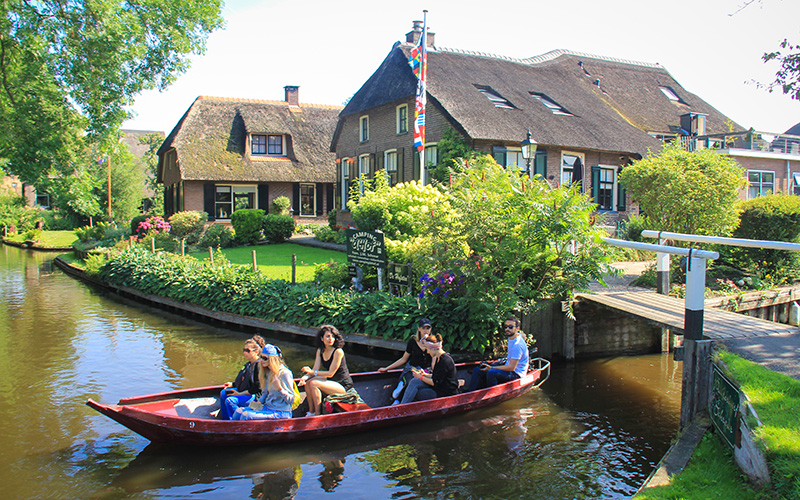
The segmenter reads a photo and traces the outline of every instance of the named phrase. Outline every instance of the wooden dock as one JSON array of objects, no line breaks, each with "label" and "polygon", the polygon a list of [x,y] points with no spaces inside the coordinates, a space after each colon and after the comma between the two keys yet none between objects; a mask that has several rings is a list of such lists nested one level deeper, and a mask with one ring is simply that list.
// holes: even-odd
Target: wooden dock
[{"label": "wooden dock", "polygon": [[[636,292],[617,292],[596,294],[590,293],[576,294],[576,300],[591,302],[600,306],[618,311],[644,321],[653,325],[670,329],[673,333],[682,335],[684,327],[685,300],[650,292],[634,291]],[[757,337],[800,332],[800,328],[745,315],[713,308],[705,308],[704,312],[703,329],[704,339],[719,340],[750,337]]]}]

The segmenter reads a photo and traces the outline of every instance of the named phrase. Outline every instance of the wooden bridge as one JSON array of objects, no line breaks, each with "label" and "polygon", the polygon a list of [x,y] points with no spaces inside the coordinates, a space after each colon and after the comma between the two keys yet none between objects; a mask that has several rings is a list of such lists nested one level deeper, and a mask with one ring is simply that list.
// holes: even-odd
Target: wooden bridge
[{"label": "wooden bridge", "polygon": [[[575,295],[577,300],[591,302],[600,306],[618,311],[656,326],[670,329],[673,333],[682,335],[684,328],[685,300],[646,291],[632,291],[634,292],[588,293]],[[749,337],[757,337],[800,332],[800,328],[720,309],[705,307],[703,315],[703,337],[712,340],[722,340]]]}]

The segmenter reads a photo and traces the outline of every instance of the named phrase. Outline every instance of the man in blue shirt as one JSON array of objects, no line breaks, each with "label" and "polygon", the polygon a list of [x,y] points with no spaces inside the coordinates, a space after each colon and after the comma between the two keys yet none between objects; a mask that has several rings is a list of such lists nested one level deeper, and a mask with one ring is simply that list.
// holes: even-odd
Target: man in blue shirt
[{"label": "man in blue shirt", "polygon": [[510,316],[504,322],[503,326],[505,334],[508,339],[508,355],[504,364],[492,365],[481,363],[480,367],[474,369],[470,382],[470,391],[495,385],[519,378],[527,373],[529,364],[529,355],[527,346],[523,335],[519,328],[521,323],[516,317]]}]

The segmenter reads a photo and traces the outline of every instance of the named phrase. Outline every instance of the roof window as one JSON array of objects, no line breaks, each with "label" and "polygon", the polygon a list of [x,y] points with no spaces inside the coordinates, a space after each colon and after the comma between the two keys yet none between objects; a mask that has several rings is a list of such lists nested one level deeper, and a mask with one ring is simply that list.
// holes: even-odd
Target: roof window
[{"label": "roof window", "polygon": [[538,100],[548,108],[550,109],[553,114],[559,115],[570,116],[574,116],[574,114],[567,110],[565,108],[549,97],[546,94],[538,92],[529,92],[531,96]]},{"label": "roof window", "polygon": [[677,103],[686,105],[686,102],[681,99],[675,91],[671,87],[665,86],[659,86],[659,88],[664,95],[671,101]]},{"label": "roof window", "polygon": [[516,107],[492,88],[488,86],[473,84],[477,90],[486,96],[489,101],[493,103],[495,107],[507,109],[516,109]]}]

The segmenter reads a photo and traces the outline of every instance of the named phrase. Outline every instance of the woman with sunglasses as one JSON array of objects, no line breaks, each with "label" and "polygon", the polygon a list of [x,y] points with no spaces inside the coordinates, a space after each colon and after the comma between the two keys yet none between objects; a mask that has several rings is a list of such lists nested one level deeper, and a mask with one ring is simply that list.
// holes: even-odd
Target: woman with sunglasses
[{"label": "woman with sunglasses", "polygon": [[414,377],[402,398],[401,404],[417,401],[421,401],[458,394],[459,382],[457,376],[457,372],[454,361],[451,356],[442,349],[442,337],[438,334],[430,334],[422,343],[432,360],[432,371],[431,375],[415,368],[412,372]]},{"label": "woman with sunglasses", "polygon": [[244,342],[243,353],[246,363],[240,371],[233,382],[225,383],[220,395],[221,408],[218,415],[219,419],[229,420],[237,408],[247,406],[261,391],[257,371],[258,361],[262,348],[265,344],[265,340],[260,335],[256,335]]},{"label": "woman with sunglasses", "polygon": [[295,397],[293,375],[283,362],[281,351],[278,347],[271,344],[266,344],[261,351],[258,375],[260,384],[263,389],[258,401],[262,409],[238,408],[232,416],[232,420],[284,419],[292,418],[292,405]]},{"label": "woman with sunglasses", "polygon": [[432,322],[427,318],[422,318],[419,321],[416,335],[411,337],[408,341],[404,354],[397,360],[386,367],[379,368],[378,372],[385,372],[400,366],[404,365],[399,382],[392,394],[393,404],[398,404],[404,394],[404,390],[413,378],[412,369],[422,370],[422,367],[431,367],[431,358],[422,346],[422,341],[432,332]]},{"label": "woman with sunglasses", "polygon": [[347,365],[343,348],[345,342],[337,328],[331,325],[322,325],[317,333],[316,340],[317,347],[315,362],[313,368],[305,366],[301,369],[304,373],[299,382],[300,386],[306,385],[306,395],[310,410],[306,416],[313,416],[319,414],[319,407],[325,395],[346,393],[354,388]]}]

